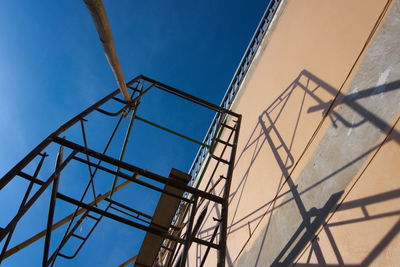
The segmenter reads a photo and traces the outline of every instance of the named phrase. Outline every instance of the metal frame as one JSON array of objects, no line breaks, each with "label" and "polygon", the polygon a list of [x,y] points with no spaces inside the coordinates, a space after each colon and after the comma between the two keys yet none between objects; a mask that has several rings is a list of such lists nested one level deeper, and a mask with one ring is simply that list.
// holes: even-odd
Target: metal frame
[{"label": "metal frame", "polygon": [[[17,177],[28,180],[29,184],[24,197],[16,214],[6,226],[0,229],[0,242],[6,238],[0,257],[0,262],[41,237],[45,236],[45,242],[42,266],[53,266],[58,256],[71,259],[76,256],[102,218],[107,217],[114,220],[154,234],[170,241],[171,246],[163,246],[162,250],[169,255],[168,265],[172,265],[180,252],[176,245],[180,243],[184,253],[179,257],[180,266],[184,266],[190,246],[194,242],[218,250],[218,266],[225,266],[225,261],[228,209],[228,199],[231,182],[240,127],[241,115],[144,76],[140,75],[127,84],[131,94],[132,102],[127,102],[117,97],[118,89],[108,95],[63,125],[45,139],[0,179],[0,190]],[[193,173],[192,180],[188,185],[177,180],[170,179],[158,174],[123,161],[126,145],[129,139],[132,123],[137,119],[197,144],[206,149],[218,163],[229,165],[225,179],[223,196],[219,196],[212,193],[212,189],[201,190],[193,186]],[[159,89],[216,112],[219,120],[211,142],[200,142],[177,132],[151,122],[137,116],[136,112],[143,95],[153,89]],[[181,207],[187,208],[191,206],[190,218],[184,224],[177,224],[186,218],[181,216],[179,221],[175,219],[168,229],[163,230],[150,224],[153,217],[112,199],[114,193],[127,184],[127,181],[173,196],[181,201]],[[18,222],[51,184],[52,188],[45,234],[41,233],[13,248],[8,250],[8,246]],[[87,116],[93,112],[98,112],[108,117],[120,117],[103,151],[99,152],[89,148],[87,144],[84,122],[88,120]],[[58,192],[58,184],[63,172],[64,168],[73,162],[83,164],[87,166],[89,174],[89,180],[82,196],[79,200]],[[217,218],[217,229],[219,229],[219,242],[204,240],[196,237],[197,231],[200,225],[194,223],[199,207],[204,201],[210,201],[221,205],[221,218]],[[55,171],[45,180],[40,179],[40,171],[47,154],[42,152],[51,144],[56,144],[60,146]],[[119,158],[113,158],[106,154],[109,147],[121,122],[125,118],[130,118],[128,128]],[[98,170],[107,173],[114,177],[112,188],[104,197],[96,197],[94,182],[94,178]],[[53,218],[58,198],[76,206],[75,213],[54,224]],[[69,223],[61,242],[50,255],[51,232],[65,223]],[[79,144],[61,136],[70,128],[76,124],[80,125],[84,144]],[[62,249],[71,237],[83,240],[76,251],[69,256],[62,253]],[[176,195],[139,178],[141,176],[162,184],[175,187],[185,192],[183,196]],[[80,236],[74,232],[82,222],[88,219],[95,220],[95,224],[86,236]],[[217,143],[224,146],[224,152],[229,146],[230,154],[228,161],[212,154],[213,150]],[[108,112],[102,106],[109,102],[118,103],[124,105],[116,112]],[[28,174],[27,166],[39,156],[40,160],[33,175]],[[89,203],[84,202],[85,196],[91,187],[95,200]],[[223,140],[219,137],[224,129],[233,131],[228,140]],[[106,208],[102,209],[96,205],[104,199],[107,204]],[[39,185],[39,189],[29,198],[34,184]],[[119,212],[133,219],[115,214],[112,210]],[[68,155],[63,159],[64,150],[70,151]],[[118,185],[118,179],[125,179],[124,183]],[[227,121],[234,121],[234,125],[228,125]],[[83,215],[76,221],[75,220],[81,214]],[[233,142],[229,141],[233,135]]]}]

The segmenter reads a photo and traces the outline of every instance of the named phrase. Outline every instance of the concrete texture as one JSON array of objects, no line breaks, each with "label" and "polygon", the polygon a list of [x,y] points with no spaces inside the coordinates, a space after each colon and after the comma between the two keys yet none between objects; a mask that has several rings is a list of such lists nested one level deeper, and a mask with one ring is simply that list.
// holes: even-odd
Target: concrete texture
[{"label": "concrete texture", "polygon": [[357,176],[355,180],[351,182],[351,186],[346,190],[348,193],[341,204],[331,216],[324,227],[318,232],[317,237],[307,247],[296,261],[296,266],[320,266],[325,264],[340,266],[348,265],[353,266],[398,266],[398,255],[400,244],[400,222],[399,218],[400,212],[400,180],[398,176],[400,172],[400,145],[394,138],[400,131],[400,123],[397,122],[395,128],[385,143],[370,162],[361,175]]},{"label": "concrete texture", "polygon": [[[384,267],[400,260],[399,256],[394,256],[393,246],[399,246],[397,235],[399,214],[389,206],[400,198],[394,166],[400,157],[398,130],[391,131],[390,141],[386,139],[389,153],[382,146],[382,142],[390,131],[400,113],[400,74],[398,37],[400,33],[399,24],[399,0],[394,2],[383,0],[323,1],[297,0],[284,2],[273,28],[264,40],[256,58],[253,63],[234,105],[234,111],[243,114],[243,119],[234,178],[232,183],[229,216],[228,255],[227,261],[230,266],[287,266],[298,261],[299,266],[312,266],[328,264],[354,264],[380,262]],[[392,213],[381,226],[381,231],[365,241],[367,245],[360,249],[355,241],[346,238],[348,231],[338,233],[337,244],[343,244],[343,249],[332,245],[332,235],[321,236],[321,242],[314,241],[311,246],[310,240],[321,232],[321,226],[325,221],[336,220],[333,212],[357,187],[359,192],[352,195],[366,199],[374,199],[374,195],[390,198],[390,202],[368,202]],[[213,206],[200,232],[203,238],[210,237],[214,224],[211,217],[219,217],[219,207]],[[201,246],[191,248],[189,266],[198,266],[205,249]],[[375,169],[392,171],[381,179],[367,175],[376,158],[382,159]],[[382,253],[366,253],[367,249],[379,245],[379,239],[385,236],[387,229],[392,235],[385,244],[380,246]],[[353,224],[351,229],[355,236],[368,230],[368,224]],[[361,213],[361,205],[354,209],[343,209],[343,213],[353,212],[353,218]],[[211,253],[205,266],[215,266],[216,254]],[[210,175],[215,163],[211,162],[204,176]],[[220,168],[214,179],[226,170]],[[220,192],[221,188],[216,187],[215,192]]]}]

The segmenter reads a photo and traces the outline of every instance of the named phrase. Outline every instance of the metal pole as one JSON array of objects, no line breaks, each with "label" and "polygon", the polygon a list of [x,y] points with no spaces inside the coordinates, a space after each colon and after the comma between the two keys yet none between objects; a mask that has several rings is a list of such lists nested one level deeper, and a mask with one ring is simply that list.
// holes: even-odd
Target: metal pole
[{"label": "metal pole", "polygon": [[223,196],[223,200],[221,214],[221,223],[220,242],[220,246],[218,258],[218,262],[217,267],[225,267],[226,249],[227,234],[228,222],[228,215],[229,197],[231,184],[233,173],[234,166],[239,134],[241,121],[241,114],[237,119],[234,139],[232,148],[231,152],[231,156],[229,161],[229,165],[225,187]]},{"label": "metal pole", "polygon": [[170,133],[187,140],[202,146],[208,147],[210,146],[202,142],[196,140],[192,138],[175,131],[167,128],[158,124],[152,122],[141,117],[137,116],[135,116],[135,120],[136,119],[148,124],[165,131]]},{"label": "metal pole", "polygon": [[59,152],[57,156],[55,171],[55,174],[53,183],[51,196],[48,215],[47,226],[45,241],[44,248],[42,265],[43,267],[47,267],[48,263],[48,257],[50,245],[53,221],[56,201],[56,197],[58,189],[59,182],[60,176],[60,170],[61,172],[60,166],[62,165],[63,153],[63,146],[60,146]]},{"label": "metal pole", "polygon": [[181,267],[185,267],[189,249],[192,241],[192,230],[196,212],[197,208],[197,202],[198,198],[196,195],[194,198],[194,201],[192,205],[191,216],[190,214],[189,222],[187,227],[186,236],[182,257],[181,256],[179,266]]},{"label": "metal pole", "polygon": [[187,100],[194,103],[208,108],[215,111],[229,114],[234,116],[238,118],[239,114],[212,103],[199,98],[180,90],[152,79],[143,75],[140,75],[143,79],[152,83],[156,84],[155,87],[170,93]]}]

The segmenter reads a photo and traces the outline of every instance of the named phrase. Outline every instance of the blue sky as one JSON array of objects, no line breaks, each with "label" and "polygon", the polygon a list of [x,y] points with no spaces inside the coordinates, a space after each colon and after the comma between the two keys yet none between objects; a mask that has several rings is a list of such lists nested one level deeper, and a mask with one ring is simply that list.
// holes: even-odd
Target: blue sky
[{"label": "blue sky", "polygon": [[[66,121],[117,87],[107,63],[92,20],[83,2],[77,0],[51,1],[3,0],[0,15],[0,177],[4,174],[45,137]],[[236,68],[267,5],[267,0],[240,1],[236,0],[171,1],[104,0],[121,64],[127,80],[142,74],[218,104],[221,100]],[[127,161],[167,176],[171,167],[188,170],[198,147],[138,122],[134,124],[132,141],[128,146]],[[136,253],[144,234],[118,223],[103,221],[96,230],[75,261],[57,260],[56,266],[115,266]],[[140,107],[141,116],[202,140],[213,114],[156,91],[147,96]],[[30,221],[22,225],[10,247],[44,227],[46,222],[43,216],[48,212],[48,191],[30,214]],[[43,242],[39,243],[4,261],[3,266],[37,266],[41,261]],[[7,218],[15,212],[17,195],[26,187],[26,183],[15,181],[0,196],[2,203],[0,213],[7,215],[0,219],[3,228]],[[154,207],[158,194],[148,195],[133,187],[115,196],[129,201],[150,212]],[[83,184],[72,177],[61,182],[64,192],[77,197]],[[97,124],[88,122],[88,128],[96,132],[105,132],[111,129],[112,124]],[[56,220],[72,211],[71,207],[60,201],[56,214]],[[94,134],[89,143],[94,148],[103,141],[98,134]],[[99,189],[106,188],[110,184],[99,182]],[[58,242],[55,234],[53,243]]]}]

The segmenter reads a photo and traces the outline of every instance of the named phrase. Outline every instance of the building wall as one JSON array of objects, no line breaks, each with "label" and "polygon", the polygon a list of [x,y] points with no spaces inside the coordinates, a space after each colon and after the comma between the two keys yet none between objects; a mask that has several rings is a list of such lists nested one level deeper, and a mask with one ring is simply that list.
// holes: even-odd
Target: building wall
[{"label": "building wall", "polygon": [[[400,0],[378,0],[325,1],[317,0],[287,0],[282,3],[269,31],[263,41],[234,103],[233,110],[243,116],[230,198],[227,262],[229,266],[287,266],[295,263],[299,266],[342,265],[356,265],[394,266],[400,261],[400,239],[398,233],[400,229],[400,125],[397,121],[400,114],[400,48],[398,44],[400,33]],[[202,238],[211,237],[215,223],[212,218],[219,218],[219,207],[209,205],[206,220],[199,233]],[[191,245],[189,266],[198,266],[205,251],[201,245]],[[206,169],[201,188],[205,188],[216,162],[212,160]],[[212,250],[205,266],[215,266],[216,252]],[[226,170],[223,166],[218,168],[211,181],[212,185]],[[227,130],[222,136],[227,140],[229,135]],[[222,187],[218,185],[214,190],[219,193]],[[222,148],[218,148],[216,154],[220,153]]]}]

